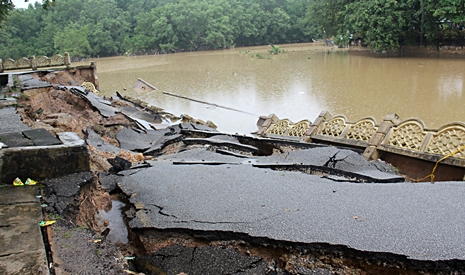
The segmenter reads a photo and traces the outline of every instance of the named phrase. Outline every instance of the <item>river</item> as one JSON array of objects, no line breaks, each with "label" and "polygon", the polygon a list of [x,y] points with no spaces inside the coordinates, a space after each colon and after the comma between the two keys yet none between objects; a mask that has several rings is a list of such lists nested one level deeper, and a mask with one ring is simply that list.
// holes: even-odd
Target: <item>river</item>
[{"label": "river", "polygon": [[[288,53],[271,56],[268,60],[251,56],[257,53],[265,54],[270,47],[255,47],[199,52],[189,52],[173,54],[102,58],[96,59],[101,93],[110,97],[117,91],[123,94],[142,99],[152,105],[160,107],[176,115],[187,114],[195,118],[213,121],[222,132],[247,134],[257,129],[255,124],[259,115],[267,115],[274,113],[280,118],[288,118],[295,122],[305,119],[314,120],[321,111],[329,111],[332,115],[343,114],[352,122],[370,115],[380,123],[385,113],[396,113],[403,119],[414,117],[422,119],[428,128],[437,128],[447,123],[465,120],[464,97],[465,59],[411,58],[388,58],[351,55],[347,51],[322,47],[317,43],[281,45]],[[168,92],[240,110],[249,114],[214,107],[162,94],[162,90]],[[159,88],[157,92],[135,92],[132,88],[139,77]]]}]

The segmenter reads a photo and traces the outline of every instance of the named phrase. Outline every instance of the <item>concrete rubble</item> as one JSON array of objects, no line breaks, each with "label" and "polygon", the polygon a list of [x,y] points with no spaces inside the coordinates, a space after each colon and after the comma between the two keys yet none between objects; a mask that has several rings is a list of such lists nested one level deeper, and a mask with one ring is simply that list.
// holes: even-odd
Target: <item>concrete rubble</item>
[{"label": "concrete rubble", "polygon": [[[58,272],[89,274],[105,274],[107,266],[102,264],[92,271],[90,262],[82,260],[82,271],[69,262],[75,255],[61,244],[74,231],[68,242],[79,244],[78,237],[89,239],[85,249],[94,255],[96,262],[103,261],[97,254],[102,253],[115,259],[109,265],[113,274],[124,274],[123,269],[132,269],[145,274],[371,274],[463,274],[465,270],[465,204],[462,197],[465,187],[462,182],[418,183],[407,182],[390,165],[379,160],[368,162],[358,152],[330,146],[222,133],[191,118],[174,125],[175,116],[160,109],[118,94],[112,98],[101,97],[77,85],[53,85],[51,90],[67,107],[68,102],[76,102],[69,112],[81,112],[86,119],[61,124],[54,122],[45,128],[33,130],[18,121],[19,115],[11,114],[13,107],[0,108],[0,114],[11,120],[0,134],[12,132],[46,146],[53,144],[53,133],[71,129],[84,140],[89,149],[90,171],[80,171],[59,177],[41,180],[43,209],[47,217],[59,216],[55,231],[50,228],[46,233],[51,242],[52,268]],[[115,245],[105,238],[114,228],[110,222],[101,219],[96,213],[111,206],[115,197],[128,204],[121,212],[128,226],[130,243]],[[40,104],[40,93],[29,86],[30,106],[19,110],[27,124],[35,126],[51,117],[66,117],[64,113]],[[0,216],[0,240],[6,240],[9,231],[4,216]],[[40,203],[32,197],[26,202],[33,204],[40,220]],[[74,230],[76,224],[91,229],[95,232]],[[2,257],[10,257],[11,253],[0,250]],[[123,256],[136,256],[129,261]]]}]

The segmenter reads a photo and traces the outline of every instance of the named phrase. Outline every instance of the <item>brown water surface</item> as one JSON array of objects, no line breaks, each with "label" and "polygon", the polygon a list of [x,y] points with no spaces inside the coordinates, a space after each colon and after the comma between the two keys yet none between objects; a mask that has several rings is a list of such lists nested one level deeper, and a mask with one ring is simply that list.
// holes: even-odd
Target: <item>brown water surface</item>
[{"label": "brown water surface", "polygon": [[[273,56],[269,59],[259,59],[250,57],[258,52],[265,54],[269,47],[240,48],[216,51],[179,53],[166,55],[148,55],[144,56],[101,58],[96,60],[101,91],[106,95],[112,95],[117,91],[130,96],[139,98],[176,115],[188,114],[193,117],[215,122],[221,131],[233,133],[248,133],[256,129],[257,116],[274,113],[281,118],[288,118],[295,122],[304,119],[314,120],[321,111],[328,110],[332,115],[343,114],[352,122],[370,115],[380,122],[385,114],[391,112],[396,113],[403,119],[414,117],[422,119],[428,128],[437,128],[449,122],[465,120],[464,97],[465,59],[410,58],[385,58],[350,55],[347,51],[332,50],[313,44],[282,45],[281,49],[288,49],[288,53]],[[257,115],[246,114],[223,109],[164,95],[162,91],[174,93],[204,101],[237,109]],[[160,91],[147,93],[135,92],[132,88],[139,77],[158,87]]]}]

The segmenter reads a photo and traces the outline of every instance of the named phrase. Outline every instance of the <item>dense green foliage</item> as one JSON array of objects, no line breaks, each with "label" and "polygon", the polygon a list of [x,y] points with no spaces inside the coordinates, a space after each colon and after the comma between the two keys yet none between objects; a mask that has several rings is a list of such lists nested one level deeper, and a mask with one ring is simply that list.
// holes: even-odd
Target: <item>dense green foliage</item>
[{"label": "dense green foliage", "polygon": [[308,0],[159,0],[104,0],[55,0],[53,5],[44,10],[40,4],[29,5],[27,9],[13,10],[0,30],[0,58],[16,58],[33,55],[51,55],[68,51],[72,58],[91,56],[108,56],[124,54],[140,54],[160,52],[187,51],[205,49],[229,48],[236,46],[246,46],[311,41],[313,34],[305,18],[307,7],[314,1]]},{"label": "dense green foliage", "polygon": [[417,45],[424,42],[438,46],[442,43],[456,44],[463,45],[465,34],[463,27],[465,23],[465,0],[381,0],[367,1],[345,0],[321,0],[312,5],[307,14],[309,24],[315,26],[315,31],[322,36],[333,37],[342,44],[348,43],[349,38],[362,38],[373,50],[383,50],[396,49],[403,45]]},{"label": "dense green foliage", "polygon": [[0,0],[0,23],[4,21],[12,10],[14,9],[14,5],[11,0]]},{"label": "dense green foliage", "polygon": [[0,1],[0,58],[16,58],[33,55],[51,55],[68,51],[73,58],[166,52],[189,51],[208,49],[231,48],[235,46],[273,45],[283,43],[308,42],[315,38],[333,38],[338,45],[347,45],[350,41],[361,40],[374,50],[385,50],[396,49],[404,45],[438,45],[453,44],[463,46],[465,39],[465,0],[289,0],[104,0],[44,0],[25,9],[15,10],[10,0]]}]

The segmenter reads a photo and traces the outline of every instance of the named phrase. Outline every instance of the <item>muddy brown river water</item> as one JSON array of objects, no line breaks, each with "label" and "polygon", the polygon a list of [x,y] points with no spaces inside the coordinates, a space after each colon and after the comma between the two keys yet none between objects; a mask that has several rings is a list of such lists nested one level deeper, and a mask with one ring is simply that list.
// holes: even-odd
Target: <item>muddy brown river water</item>
[{"label": "muddy brown river water", "polygon": [[[257,53],[266,54],[269,47],[254,47],[212,51],[126,57],[96,58],[101,92],[105,95],[112,95],[117,91],[123,94],[142,99],[152,105],[158,106],[176,115],[185,114],[204,120],[210,120],[217,124],[220,130],[231,133],[249,133],[256,129],[257,116],[274,113],[281,118],[288,118],[295,122],[304,119],[314,120],[321,111],[328,110],[332,115],[343,114],[352,122],[367,116],[373,116],[379,123],[385,114],[395,112],[403,119],[414,117],[422,119],[428,128],[437,128],[452,121],[465,121],[464,95],[465,59],[411,58],[391,58],[360,56],[350,54],[344,50],[325,48],[319,44],[303,44],[281,45],[289,52],[264,59],[251,57]],[[165,95],[161,91],[169,92],[244,111],[255,115],[240,113]],[[131,89],[139,77],[159,88],[156,92],[136,92]]]}]

